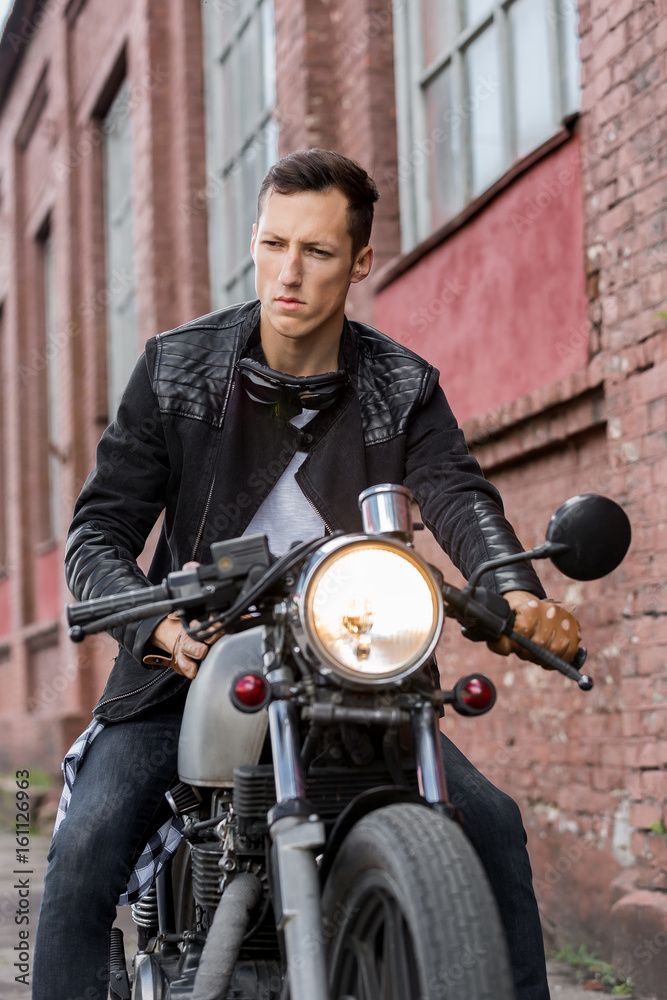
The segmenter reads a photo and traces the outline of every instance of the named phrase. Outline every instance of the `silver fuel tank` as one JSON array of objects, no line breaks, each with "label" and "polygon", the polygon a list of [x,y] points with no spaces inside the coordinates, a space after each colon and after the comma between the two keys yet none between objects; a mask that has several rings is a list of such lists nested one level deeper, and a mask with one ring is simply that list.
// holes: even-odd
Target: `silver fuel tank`
[{"label": "silver fuel tank", "polygon": [[190,686],[185,707],[180,735],[178,754],[178,772],[181,780],[195,786],[228,787],[233,786],[233,768],[238,765],[253,765],[258,763],[268,726],[268,708],[250,714],[239,711],[230,700],[230,687],[239,675],[251,671],[263,673],[262,644],[264,625],[234,635],[223,636],[211,648]]}]

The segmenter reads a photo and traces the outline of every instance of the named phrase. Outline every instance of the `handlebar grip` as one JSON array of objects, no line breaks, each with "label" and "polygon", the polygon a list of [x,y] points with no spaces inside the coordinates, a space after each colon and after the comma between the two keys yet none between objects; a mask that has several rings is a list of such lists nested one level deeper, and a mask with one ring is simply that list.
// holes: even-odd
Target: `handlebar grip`
[{"label": "handlebar grip", "polygon": [[[543,647],[513,630],[509,634],[509,638],[531,654],[536,662],[542,665],[556,670],[576,682],[582,690],[590,690],[593,686],[593,679],[588,675],[582,675],[574,665],[562,659]],[[587,655],[584,646],[575,655],[575,661],[582,665]]]},{"label": "handlebar grip", "polygon": [[168,587],[164,584],[146,587],[76,603],[67,604],[65,609],[67,621],[70,626],[81,626],[89,624],[99,619],[144,605],[169,599]]}]

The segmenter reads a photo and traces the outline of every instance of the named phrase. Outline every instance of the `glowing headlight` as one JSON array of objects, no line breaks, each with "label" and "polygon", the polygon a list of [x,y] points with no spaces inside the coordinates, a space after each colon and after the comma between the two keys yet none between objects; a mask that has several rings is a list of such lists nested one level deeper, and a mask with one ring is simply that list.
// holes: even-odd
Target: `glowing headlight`
[{"label": "glowing headlight", "polygon": [[442,626],[443,614],[441,596],[429,571],[419,558],[404,545],[384,538],[356,537],[352,539],[348,538],[325,543],[302,575],[296,594],[301,628],[305,633],[308,646],[323,665],[342,677],[365,685],[400,679],[419,667],[435,647]]}]

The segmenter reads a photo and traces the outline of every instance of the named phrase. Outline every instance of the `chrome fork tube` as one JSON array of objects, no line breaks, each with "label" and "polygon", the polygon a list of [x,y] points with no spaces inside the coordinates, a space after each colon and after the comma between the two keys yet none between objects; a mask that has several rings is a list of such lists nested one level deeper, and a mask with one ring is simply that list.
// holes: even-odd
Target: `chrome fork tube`
[{"label": "chrome fork tube", "polygon": [[439,728],[435,712],[430,704],[425,704],[411,712],[420,795],[430,804],[447,803],[448,799],[445,771],[440,749]]},{"label": "chrome fork tube", "polygon": [[305,792],[305,784],[301,765],[297,713],[295,708],[290,701],[276,700],[270,703],[268,710],[270,735],[274,767],[277,798],[278,803],[291,799],[304,798]]},{"label": "chrome fork tube", "polygon": [[328,1000],[326,957],[326,937],[323,931],[319,875],[315,858],[321,851],[326,839],[324,825],[317,814],[310,814],[305,799],[305,782],[301,762],[297,708],[289,700],[277,699],[269,704],[269,724],[277,799],[277,804],[269,813],[270,833],[273,844],[272,857],[273,876],[277,885],[276,906],[277,925],[284,935],[290,1000]]}]

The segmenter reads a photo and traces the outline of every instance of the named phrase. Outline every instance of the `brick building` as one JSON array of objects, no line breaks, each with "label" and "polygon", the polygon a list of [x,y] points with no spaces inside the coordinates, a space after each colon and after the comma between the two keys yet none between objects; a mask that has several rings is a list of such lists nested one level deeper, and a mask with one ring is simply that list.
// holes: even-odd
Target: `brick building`
[{"label": "brick building", "polygon": [[[578,606],[597,688],[588,695],[539,668],[495,659],[446,629],[439,659],[446,684],[475,665],[499,682],[499,704],[485,721],[448,719],[447,732],[492,779],[515,794],[524,812],[541,910],[568,941],[602,949],[647,992],[660,996],[667,978],[667,767],[666,682],[661,670],[667,641],[665,565],[667,340],[667,6],[660,0],[525,0],[447,4],[426,0],[297,0],[130,0],[114,6],[97,0],[16,0],[0,43],[0,459],[0,759],[3,766],[55,766],[67,744],[83,727],[109,669],[113,643],[101,637],[74,648],[66,639],[61,610],[67,596],[61,573],[64,534],[75,498],[94,460],[94,448],[144,340],[156,332],[253,293],[248,245],[257,185],[271,161],[291,149],[320,144],[353,155],[373,172],[381,191],[375,230],[374,280],[355,287],[349,309],[437,363],[446,392],[487,475],[496,482],[525,546],[539,542],[553,508],[577,492],[605,492],[623,503],[633,522],[633,547],[623,566],[604,581],[581,585],[542,569],[549,592]],[[447,562],[425,538],[421,544],[444,568]]]}]

